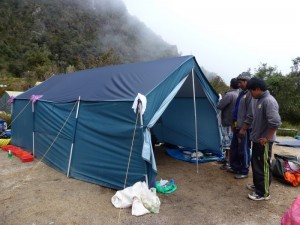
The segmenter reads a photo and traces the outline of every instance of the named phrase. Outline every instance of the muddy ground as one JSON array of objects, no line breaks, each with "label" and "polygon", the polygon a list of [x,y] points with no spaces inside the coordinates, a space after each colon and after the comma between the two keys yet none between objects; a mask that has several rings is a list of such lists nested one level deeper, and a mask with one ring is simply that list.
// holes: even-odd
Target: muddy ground
[{"label": "muddy ground", "polygon": [[[199,173],[196,172],[196,164],[189,163],[170,158],[161,147],[155,150],[158,169],[157,179],[174,179],[178,188],[173,194],[158,194],[161,202],[160,212],[156,214],[149,214],[139,217],[131,216],[131,208],[121,210],[114,207],[111,202],[111,197],[117,192],[111,189],[69,178],[44,164],[36,160],[29,163],[23,163],[17,158],[8,159],[7,152],[0,151],[0,225],[76,225],[121,224],[141,224],[146,225],[159,224],[163,225],[200,224],[226,224],[230,225],[279,224],[283,213],[288,209],[295,198],[300,194],[299,188],[283,184],[273,179],[271,187],[271,201],[250,201],[246,196],[251,192],[244,187],[252,181],[252,173],[248,178],[241,180],[234,179],[233,174],[220,170],[218,164],[214,162],[199,164]],[[272,153],[300,155],[300,148],[283,147],[275,145]],[[279,137],[278,140],[292,140],[292,138]]]}]

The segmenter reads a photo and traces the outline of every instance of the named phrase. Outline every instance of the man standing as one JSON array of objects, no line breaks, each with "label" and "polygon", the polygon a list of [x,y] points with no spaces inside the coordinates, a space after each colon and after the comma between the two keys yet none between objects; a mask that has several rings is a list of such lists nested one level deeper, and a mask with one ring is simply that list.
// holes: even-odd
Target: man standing
[{"label": "man standing", "polygon": [[249,72],[242,72],[237,78],[240,89],[241,89],[238,96],[235,107],[234,112],[233,134],[233,138],[231,143],[230,152],[230,167],[227,171],[235,173],[235,179],[242,179],[248,177],[250,162],[250,153],[251,143],[249,137],[249,124],[251,124],[252,117],[252,113],[251,102],[252,98],[250,93],[247,89],[247,82],[250,80],[251,76]]},{"label": "man standing", "polygon": [[230,90],[226,92],[224,96],[219,102],[217,106],[218,109],[221,110],[221,116],[222,132],[223,138],[222,142],[223,151],[225,151],[225,163],[219,168],[224,169],[228,169],[229,167],[229,153],[232,137],[233,136],[231,127],[233,123],[233,115],[234,109],[238,95],[238,82],[236,78],[232,78],[230,82]]},{"label": "man standing", "polygon": [[252,157],[251,161],[253,176],[253,185],[247,185],[248,188],[255,191],[247,196],[253,200],[269,200],[270,198],[269,188],[271,183],[271,176],[270,163],[272,152],[272,146],[274,141],[276,137],[276,131],[281,124],[281,119],[279,113],[279,108],[278,104],[276,100],[269,92],[266,87],[265,81],[256,77],[254,77],[248,82],[247,87],[250,91],[253,98],[253,120],[251,124],[252,129],[250,138],[253,143],[252,150]]}]

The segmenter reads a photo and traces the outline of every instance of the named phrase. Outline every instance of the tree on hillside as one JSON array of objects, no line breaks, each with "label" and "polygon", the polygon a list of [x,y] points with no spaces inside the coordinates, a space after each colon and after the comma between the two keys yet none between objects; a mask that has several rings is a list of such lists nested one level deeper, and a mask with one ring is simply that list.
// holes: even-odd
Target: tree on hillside
[{"label": "tree on hillside", "polygon": [[292,123],[299,123],[300,119],[300,113],[299,115],[300,107],[300,82],[299,69],[300,57],[293,60],[293,65],[291,68],[292,72],[288,75],[284,76],[280,73],[282,72],[278,72],[276,67],[269,66],[265,63],[263,63],[259,66],[254,75],[263,79],[266,80],[267,86],[269,90],[272,94],[277,100],[280,107],[280,114],[283,120],[288,121]]},{"label": "tree on hillside", "polygon": [[291,71],[290,76],[300,76],[300,57],[298,57],[292,60],[293,64],[292,68],[291,66]]},{"label": "tree on hillside", "polygon": [[254,75],[262,79],[267,80],[269,77],[274,76],[282,76],[281,72],[279,72],[277,71],[277,67],[268,66],[268,64],[266,63],[261,63],[257,69],[255,69],[255,73]]},{"label": "tree on hillside", "polygon": [[25,78],[32,83],[34,79],[39,80],[44,80],[55,74],[63,73],[114,64],[153,60],[169,57],[179,56],[177,47],[166,42],[135,17],[129,14],[124,3],[118,0],[85,1],[79,0],[53,0],[49,1],[41,0],[1,0],[0,12],[1,16],[0,25],[0,67],[1,77]]},{"label": "tree on hillside", "polygon": [[216,91],[216,92],[222,94],[220,95],[224,95],[225,92],[228,91],[229,88],[220,76],[216,75],[218,76],[213,77],[210,81],[210,83],[212,86]]}]

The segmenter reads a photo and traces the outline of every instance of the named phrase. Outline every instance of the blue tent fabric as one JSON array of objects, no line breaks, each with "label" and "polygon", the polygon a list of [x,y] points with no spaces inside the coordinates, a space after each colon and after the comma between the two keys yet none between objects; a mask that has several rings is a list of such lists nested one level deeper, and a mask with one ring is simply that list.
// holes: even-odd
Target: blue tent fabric
[{"label": "blue tent fabric", "polygon": [[[116,189],[122,189],[139,181],[154,181],[157,173],[154,153],[151,145],[150,128],[160,141],[193,148],[196,142],[194,118],[193,84],[192,73],[194,73],[195,93],[197,113],[198,148],[206,149],[215,154],[221,153],[221,140],[220,125],[217,120],[216,107],[218,96],[207,80],[200,68],[194,56],[182,56],[147,62],[142,62],[102,67],[54,76],[20,95],[15,98],[13,105],[12,143],[34,153],[37,158],[41,158],[50,166],[72,177]],[[147,107],[143,117],[143,127],[138,117],[131,108],[134,100],[139,92],[147,97]],[[32,95],[43,95],[34,104],[31,100]]]},{"label": "blue tent fabric", "polygon": [[[172,80],[176,83],[177,79],[181,79],[189,73],[190,68],[185,66],[188,64],[194,64],[193,58],[189,56],[181,57],[167,59],[156,61],[128,64],[124,64],[80,71],[72,73],[55,76],[35,87],[17,97],[19,99],[29,99],[33,95],[43,95],[42,100],[57,102],[65,102],[76,101],[80,95],[82,101],[105,101],[128,100],[133,100],[138,93],[147,94],[151,92],[154,88],[160,84],[166,79]],[[180,76],[176,75],[180,72]]]},{"label": "blue tent fabric", "polygon": [[197,161],[200,163],[212,162],[213,161],[219,160],[224,156],[221,154],[212,154],[211,151],[208,151],[204,149],[203,150],[199,150],[198,153],[202,153],[202,156],[197,157],[192,157],[194,153],[195,156],[196,156],[197,154],[196,150],[191,148],[183,147],[184,148],[174,149],[167,149],[166,151],[168,155],[179,160],[185,161],[187,162],[196,163]]}]

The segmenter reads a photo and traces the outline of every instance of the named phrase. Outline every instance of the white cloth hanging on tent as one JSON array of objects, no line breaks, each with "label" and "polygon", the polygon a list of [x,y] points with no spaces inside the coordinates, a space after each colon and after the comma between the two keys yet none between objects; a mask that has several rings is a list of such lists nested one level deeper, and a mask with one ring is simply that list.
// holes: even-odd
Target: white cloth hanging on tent
[{"label": "white cloth hanging on tent", "polygon": [[138,94],[136,97],[132,106],[132,108],[134,111],[134,113],[136,113],[138,105],[138,101],[139,99],[142,103],[142,109],[141,107],[142,111],[141,114],[143,115],[146,109],[147,104],[147,100],[145,96],[139,93]]}]

